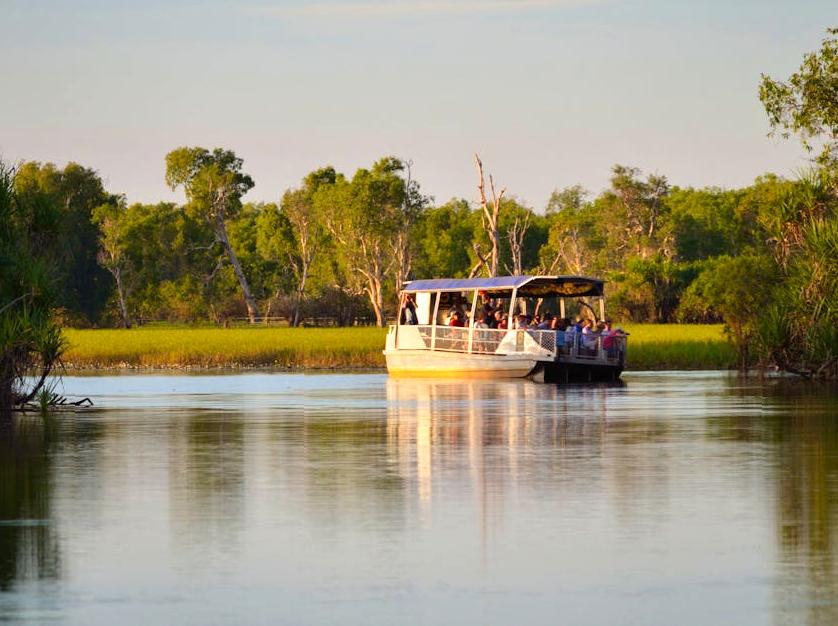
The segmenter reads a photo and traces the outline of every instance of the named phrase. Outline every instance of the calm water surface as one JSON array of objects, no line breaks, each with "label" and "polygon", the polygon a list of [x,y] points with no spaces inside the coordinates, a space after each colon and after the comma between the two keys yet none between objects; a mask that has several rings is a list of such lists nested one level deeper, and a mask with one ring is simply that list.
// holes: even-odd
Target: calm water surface
[{"label": "calm water surface", "polygon": [[286,374],[78,376],[65,378],[65,393],[94,397],[97,408],[58,416],[46,423],[28,416],[0,435],[0,621],[70,624],[838,624],[838,393],[793,382],[743,380],[720,373],[629,374],[619,387],[558,387],[521,382],[389,380],[385,375],[290,375]]}]

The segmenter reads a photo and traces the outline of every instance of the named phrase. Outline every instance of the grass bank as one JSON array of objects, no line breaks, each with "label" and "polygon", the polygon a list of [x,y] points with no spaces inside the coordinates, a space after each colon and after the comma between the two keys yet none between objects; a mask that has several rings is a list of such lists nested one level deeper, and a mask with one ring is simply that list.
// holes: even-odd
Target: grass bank
[{"label": "grass bank", "polygon": [[[151,326],[126,330],[64,330],[70,347],[64,359],[69,369],[120,368],[158,368],[269,367],[299,369],[379,368],[385,366],[382,352],[386,330],[374,328],[310,328],[244,327],[225,329],[213,327]],[[735,352],[723,335],[722,326],[688,325],[644,325],[625,325],[629,334],[628,367],[635,370],[672,369],[725,369],[735,364]]]}]

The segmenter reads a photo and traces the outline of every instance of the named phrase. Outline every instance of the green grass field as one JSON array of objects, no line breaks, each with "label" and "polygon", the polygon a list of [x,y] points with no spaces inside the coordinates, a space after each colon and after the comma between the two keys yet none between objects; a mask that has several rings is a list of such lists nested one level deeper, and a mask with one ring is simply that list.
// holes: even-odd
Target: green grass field
[{"label": "green grass field", "polygon": [[[93,368],[270,367],[300,369],[380,368],[384,366],[383,349],[386,330],[371,327],[334,328],[239,327],[228,329],[210,327],[150,326],[126,330],[64,330],[69,346],[64,360],[68,368]],[[723,335],[721,326],[675,325],[625,325],[625,330],[630,333],[628,352],[628,369],[724,369],[735,363],[735,353]]]}]

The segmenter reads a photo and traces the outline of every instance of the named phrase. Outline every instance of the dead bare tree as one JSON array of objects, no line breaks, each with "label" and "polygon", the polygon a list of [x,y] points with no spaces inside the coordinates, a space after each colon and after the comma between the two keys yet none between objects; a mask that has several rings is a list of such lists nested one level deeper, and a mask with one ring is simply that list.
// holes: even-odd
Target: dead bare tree
[{"label": "dead bare tree", "polygon": [[483,254],[481,245],[475,242],[473,245],[473,249],[478,260],[469,272],[468,278],[474,278],[479,273],[482,268],[488,267],[489,260],[486,255]]},{"label": "dead bare tree", "polygon": [[482,212],[482,225],[489,238],[491,247],[491,254],[488,268],[490,277],[496,277],[498,270],[500,251],[499,218],[501,202],[506,190],[502,187],[500,193],[496,193],[492,175],[489,175],[489,183],[492,200],[490,207],[485,194],[485,181],[482,162],[475,152],[475,158],[479,181],[478,187]]},{"label": "dead bare tree", "polygon": [[518,276],[523,274],[523,243],[530,224],[530,214],[528,210],[522,220],[520,215],[517,215],[514,222],[507,235],[509,241],[512,260],[512,266],[505,265],[507,272],[513,275]]}]

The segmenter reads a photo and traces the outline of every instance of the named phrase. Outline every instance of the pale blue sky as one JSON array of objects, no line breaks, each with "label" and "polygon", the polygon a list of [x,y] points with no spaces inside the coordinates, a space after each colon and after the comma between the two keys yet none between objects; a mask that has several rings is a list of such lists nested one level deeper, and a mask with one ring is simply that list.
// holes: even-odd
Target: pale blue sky
[{"label": "pale blue sky", "polygon": [[0,154],[7,160],[76,161],[99,170],[111,191],[126,193],[130,202],[178,198],[164,187],[164,153],[182,144],[235,149],[256,181],[250,200],[274,200],[312,169],[329,163],[349,173],[388,153],[411,159],[423,189],[441,202],[455,195],[475,199],[474,150],[510,193],[541,209],[553,188],[579,183],[596,192],[605,186],[613,163],[629,164],[667,175],[674,184],[740,186],[767,170],[789,175],[806,163],[798,143],[766,138],[767,123],[756,93],[761,71],[783,78],[798,66],[803,53],[818,48],[827,27],[838,26],[837,0],[371,0],[285,1],[87,0],[0,0],[0,53],[4,79],[0,102]]}]

